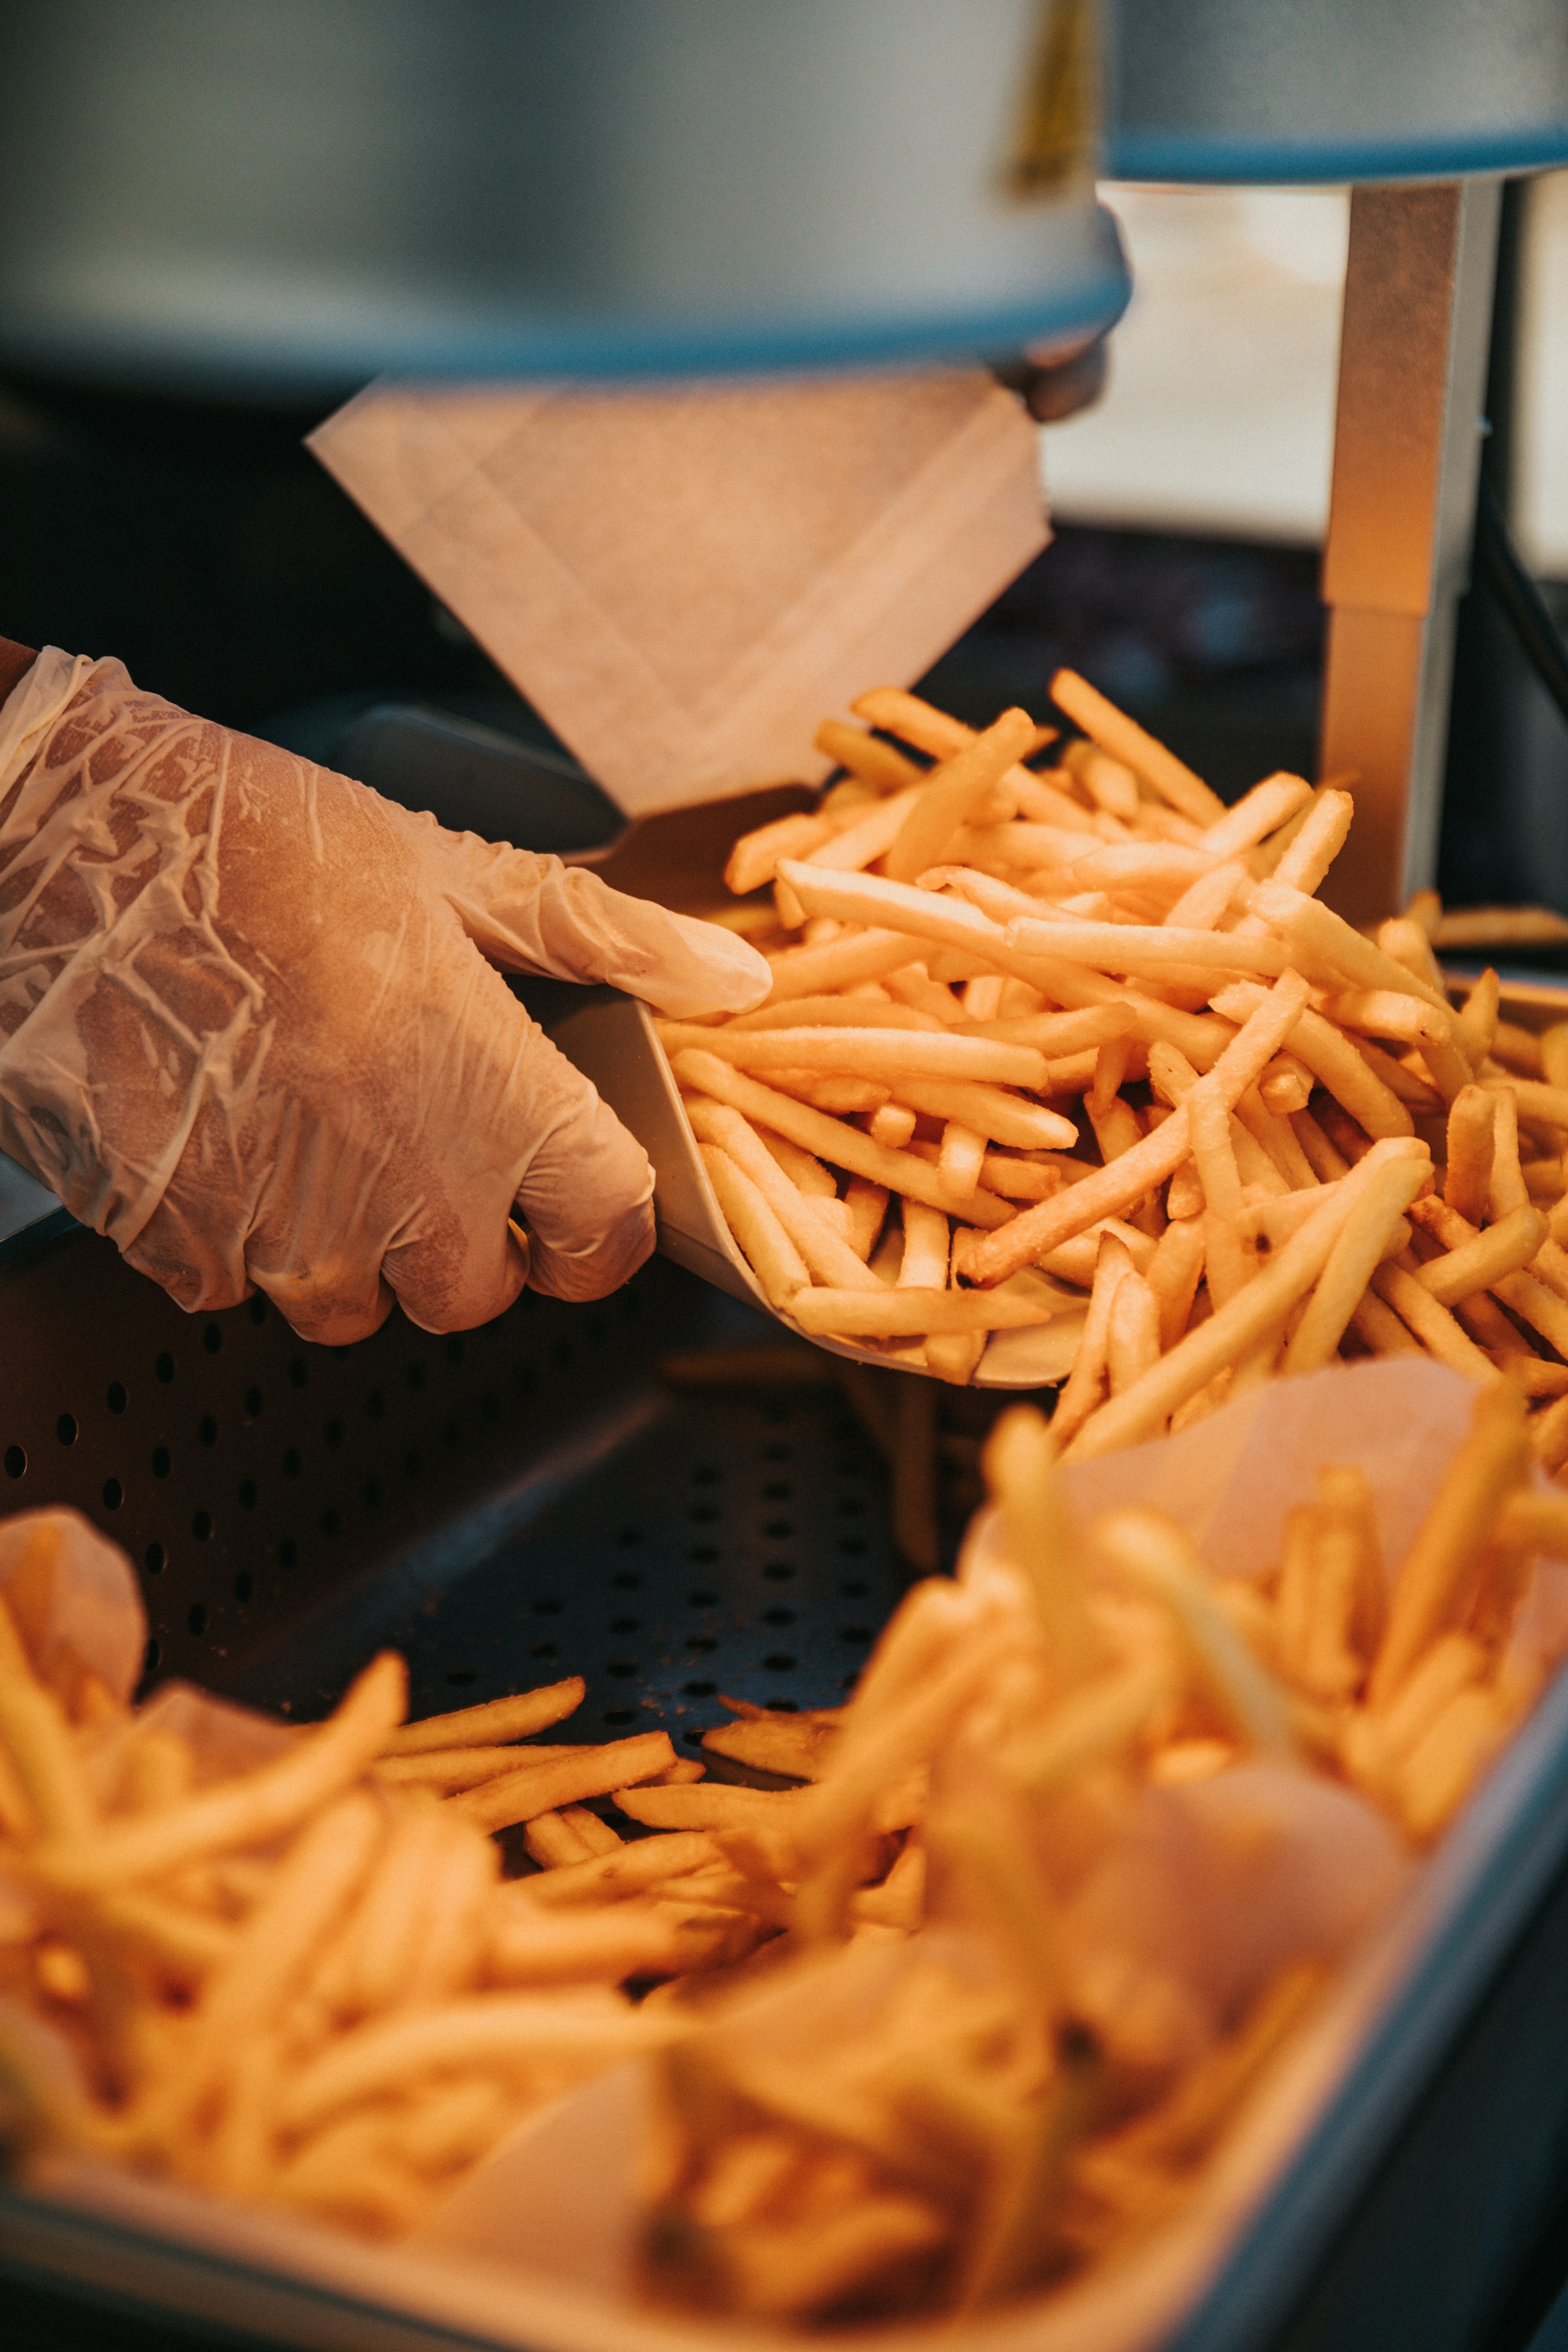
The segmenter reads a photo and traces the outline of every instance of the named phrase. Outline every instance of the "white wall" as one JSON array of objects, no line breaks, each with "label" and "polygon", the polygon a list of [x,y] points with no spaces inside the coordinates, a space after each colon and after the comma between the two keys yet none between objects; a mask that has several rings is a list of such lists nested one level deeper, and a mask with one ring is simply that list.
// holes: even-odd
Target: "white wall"
[{"label": "white wall", "polygon": [[[1136,282],[1131,310],[1111,341],[1110,387],[1100,407],[1046,433],[1045,467],[1053,509],[1062,520],[1205,532],[1308,544],[1321,541],[1326,520],[1348,199],[1343,190],[1109,188],[1105,192],[1125,230]],[[1527,244],[1518,525],[1530,559],[1544,575],[1568,579],[1568,172],[1534,184]]]}]

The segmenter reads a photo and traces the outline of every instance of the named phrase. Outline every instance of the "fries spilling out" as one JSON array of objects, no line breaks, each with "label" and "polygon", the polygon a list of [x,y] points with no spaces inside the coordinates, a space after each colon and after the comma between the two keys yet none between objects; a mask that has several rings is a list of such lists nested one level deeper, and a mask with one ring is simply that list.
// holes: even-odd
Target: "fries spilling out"
[{"label": "fries spilling out", "polygon": [[1060,671],[1052,698],[1079,735],[1066,743],[1015,709],[978,732],[904,691],[879,688],[819,732],[818,746],[846,772],[813,813],[790,815],[738,841],[726,874],[745,914],[774,971],[770,1000],[743,1016],[658,1024],[720,1207],[773,1307],[808,1336],[855,1340],[895,1364],[965,1382],[995,1335],[1075,1317],[1081,1333],[1054,1424],[1058,1447],[1082,1457],[1181,1428],[1277,1372],[1308,1372],[1342,1356],[1426,1354],[1484,1383],[1510,1374],[1535,1407],[1534,1444],[1550,1468],[1568,1461],[1568,1024],[1538,1039],[1500,1018],[1498,979],[1487,971],[1456,1008],[1431,948],[1445,919],[1433,893],[1365,937],[1315,898],[1352,824],[1351,794],[1275,774],[1227,809],[1200,779],[1079,677]]},{"label": "fries spilling out", "polygon": [[1115,1507],[1075,1527],[1056,1485],[1046,1423],[1017,1407],[994,1430],[987,1465],[1000,1512],[969,1549],[959,1581],[921,1584],[900,1607],[837,1727],[767,1731],[770,1756],[793,1738],[806,1787],[715,1835],[742,1874],[784,1874],[789,1937],[740,1969],[700,2030],[653,2061],[658,2090],[644,2157],[644,2275],[657,2298],[731,2315],[831,2323],[964,2312],[1069,2282],[1175,2211],[1270,2065],[1533,1702],[1568,1633],[1541,1637],[1537,1562],[1568,1558],[1568,1503],[1531,1484],[1523,1399],[1502,1382],[1481,1395],[1405,1557],[1387,1576],[1366,1474],[1330,1463],[1287,1523],[1282,1558],[1262,1577],[1215,1575],[1176,1520],[1151,1506]]},{"label": "fries spilling out", "polygon": [[[405,1671],[395,1654],[373,1661],[324,1725],[298,1731],[172,1685],[138,1710],[59,1639],[61,1550],[131,1572],[86,1524],[61,1511],[8,1523],[0,1538],[22,1552],[0,1562],[0,2154],[37,2139],[380,2234],[405,2231],[529,2109],[578,2080],[657,2042],[662,2026],[617,1988],[741,1959],[775,1925],[715,1863],[711,1841],[686,1835],[627,1844],[591,1806],[610,1795],[682,1796],[703,1771],[660,1731],[595,1745],[528,1744],[569,1717],[584,1695],[580,1677],[437,1718],[405,1723]],[[550,1875],[503,1883],[494,1832],[517,1826]]]}]

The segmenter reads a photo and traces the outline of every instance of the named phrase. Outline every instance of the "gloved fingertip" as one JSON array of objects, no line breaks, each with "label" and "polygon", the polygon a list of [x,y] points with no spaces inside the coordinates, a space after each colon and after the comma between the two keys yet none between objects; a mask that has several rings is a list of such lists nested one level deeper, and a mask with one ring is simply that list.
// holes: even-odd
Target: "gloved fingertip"
[{"label": "gloved fingertip", "polygon": [[692,952],[692,969],[682,973],[680,993],[665,989],[658,1000],[663,1012],[675,1020],[720,1012],[740,1014],[762,1003],[771,992],[773,974],[765,958],[744,939],[722,926],[676,913],[669,919],[679,928]]},{"label": "gloved fingertip", "polygon": [[577,1303],[604,1297],[625,1284],[652,1255],[657,1236],[652,1203],[645,1201],[636,1204],[598,1232],[580,1250],[549,1246],[531,1235],[528,1287],[544,1294]]},{"label": "gloved fingertip", "polygon": [[255,1285],[271,1299],[294,1334],[305,1341],[329,1347],[346,1347],[372,1335],[386,1322],[397,1300],[384,1279],[377,1278],[373,1290],[357,1282],[338,1292],[331,1282],[269,1275]]}]

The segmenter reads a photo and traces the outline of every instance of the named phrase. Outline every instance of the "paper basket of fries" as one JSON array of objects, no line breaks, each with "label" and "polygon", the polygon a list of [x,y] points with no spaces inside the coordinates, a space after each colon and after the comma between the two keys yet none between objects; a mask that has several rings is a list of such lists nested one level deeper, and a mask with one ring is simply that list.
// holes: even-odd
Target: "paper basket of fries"
[{"label": "paper basket of fries", "polygon": [[[752,1013],[700,1022],[652,1021],[632,1007],[578,1008],[553,1032],[650,1150],[663,1244],[673,1256],[837,1352],[960,1383],[1026,1389],[1066,1380],[1058,1438],[1093,1452],[1184,1424],[1275,1370],[1307,1370],[1343,1354],[1429,1354],[1479,1380],[1506,1361],[1544,1409],[1563,1400],[1558,1356],[1568,1347],[1567,1026],[1537,1036],[1504,1014],[1496,971],[1452,990],[1432,952],[1442,913],[1432,893],[1364,937],[1316,897],[1352,825],[1351,794],[1276,774],[1226,810],[1205,783],[1077,676],[1060,672],[1052,694],[1081,735],[1067,743],[1016,709],[978,732],[905,692],[876,688],[817,736],[845,772],[818,803],[744,833],[727,863],[732,919],[770,954],[773,992]],[[1568,1456],[1568,1404],[1541,1426],[1544,1459]]]}]

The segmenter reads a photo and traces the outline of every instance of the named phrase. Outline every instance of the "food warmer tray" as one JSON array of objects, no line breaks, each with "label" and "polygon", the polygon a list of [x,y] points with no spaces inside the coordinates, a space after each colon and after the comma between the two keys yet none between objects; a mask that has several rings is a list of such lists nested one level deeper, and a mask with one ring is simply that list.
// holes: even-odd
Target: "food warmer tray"
[{"label": "food warmer tray", "polygon": [[[56,1223],[0,1246],[0,1491],[9,1504],[74,1503],[133,1557],[152,1622],[148,1676],[177,1674],[302,1719],[322,1714],[369,1651],[392,1643],[408,1654],[416,1708],[476,1701],[579,1666],[588,1676],[585,1723],[610,1731],[662,1724],[689,1749],[725,1691],[787,1707],[840,1701],[907,1578],[890,1538],[885,1467],[841,1395],[835,1360],[807,1349],[781,1360],[776,1325],[658,1259],[609,1302],[578,1308],[528,1296],[482,1331],[437,1339],[395,1317],[375,1337],[341,1352],[302,1347],[265,1301],[188,1318],[96,1236]],[[1509,1836],[1467,1888],[1463,1910],[1403,1992],[1313,2143],[1250,2225],[1214,2292],[1180,2334],[1181,2352],[1349,2351],[1401,2341],[1435,2352],[1521,2344],[1556,2279],[1539,2270],[1568,2177],[1568,2048],[1561,2001],[1568,1969],[1568,1684],[1531,1727],[1531,1779]],[[140,2345],[136,2321],[208,2329],[207,2339],[331,2347],[475,2344],[486,2334],[415,2315],[30,2196],[0,2189],[0,2340],[57,2344],[70,2312],[101,2347]],[[974,1414],[979,1401],[952,1395],[943,1412]],[[754,1349],[756,1378],[739,1371],[736,1352]]]}]

